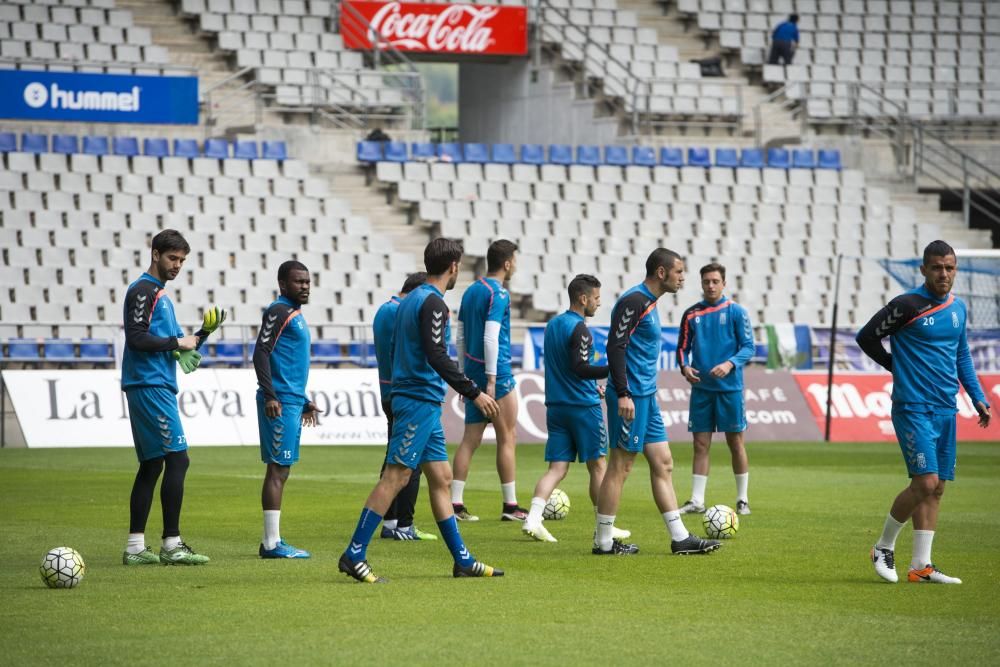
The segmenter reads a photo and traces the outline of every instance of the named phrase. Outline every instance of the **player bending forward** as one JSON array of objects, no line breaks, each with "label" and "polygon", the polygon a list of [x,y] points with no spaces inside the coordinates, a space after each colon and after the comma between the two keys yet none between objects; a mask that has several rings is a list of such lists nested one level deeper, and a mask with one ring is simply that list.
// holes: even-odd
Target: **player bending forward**
[{"label": "player bending forward", "polygon": [[407,483],[413,469],[420,465],[428,482],[431,506],[444,540],[454,559],[453,577],[502,577],[503,571],[477,561],[468,550],[461,537],[450,500],[451,467],[448,460],[441,418],[442,403],[446,395],[445,381],[474,404],[486,417],[496,417],[498,410],[496,402],[463,374],[448,354],[450,334],[449,311],[442,294],[455,286],[462,254],[462,246],[454,240],[439,238],[428,243],[424,253],[427,281],[408,295],[400,304],[395,321],[391,398],[393,426],[385,471],[366,501],[350,543],[338,562],[339,570],[363,583],[380,583],[386,580],[375,574],[366,559],[366,551],[374,532],[392,501]]},{"label": "player bending forward", "polygon": [[[931,550],[945,481],[954,479],[956,456],[956,399],[960,383],[973,400],[983,429],[990,425],[990,409],[975,372],[966,337],[966,304],[950,293],[957,273],[957,261],[954,250],[945,242],[938,240],[925,247],[921,268],[924,284],[893,299],[859,331],[856,340],[866,354],[893,374],[892,420],[911,482],[894,500],[879,539],[871,551],[871,559],[877,574],[893,584],[898,581],[894,552],[896,539],[905,523],[913,518],[913,550],[908,575],[909,582],[960,584],[962,580],[944,574],[932,563]],[[886,352],[881,340],[889,336],[892,353]]]},{"label": "player bending forward", "polygon": [[[544,337],[546,416],[548,436],[544,457],[549,464],[548,470],[537,483],[527,519],[522,528],[523,533],[539,541],[557,542],[543,524],[543,509],[553,490],[568,472],[570,464],[575,460],[586,463],[590,477],[589,491],[596,515],[599,490],[606,471],[607,435],[601,405],[603,390],[596,381],[608,377],[608,367],[591,365],[593,337],[586,325],[585,318],[593,316],[600,306],[600,281],[592,275],[581,274],[574,277],[568,287],[570,308],[547,324]],[[614,539],[626,539],[631,535],[629,531],[613,528]]]}]

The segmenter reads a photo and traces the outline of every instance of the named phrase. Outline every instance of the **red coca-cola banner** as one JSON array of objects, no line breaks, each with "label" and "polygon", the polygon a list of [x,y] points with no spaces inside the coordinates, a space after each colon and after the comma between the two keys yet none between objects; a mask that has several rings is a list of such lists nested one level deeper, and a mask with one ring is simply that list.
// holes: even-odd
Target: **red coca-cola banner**
[{"label": "red coca-cola banner", "polygon": [[[891,420],[892,376],[884,373],[839,373],[834,376],[831,409],[831,441],[861,441],[896,440]],[[1000,403],[1000,374],[980,374],[979,378],[988,401],[992,405],[994,417],[989,427],[985,429],[978,426],[978,415],[971,400],[963,390],[957,398],[957,440],[1000,440],[1000,420],[997,416],[997,407]],[[827,390],[827,377],[825,373],[797,373],[795,377],[821,431],[825,429]]]},{"label": "red coca-cola banner", "polygon": [[383,2],[364,0],[350,0],[342,3],[340,15],[340,29],[345,47],[352,49],[386,48],[390,45],[401,51],[425,53],[445,53],[475,55],[527,55],[527,11],[525,7],[459,4],[431,4],[407,2]]}]

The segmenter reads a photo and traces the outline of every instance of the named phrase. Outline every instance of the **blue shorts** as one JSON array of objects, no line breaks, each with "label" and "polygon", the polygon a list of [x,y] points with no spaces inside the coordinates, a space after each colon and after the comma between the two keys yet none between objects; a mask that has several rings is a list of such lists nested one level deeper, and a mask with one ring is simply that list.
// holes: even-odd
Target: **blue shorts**
[{"label": "blue shorts", "polygon": [[927,474],[936,473],[940,480],[954,480],[954,473],[956,462],[956,414],[937,414],[931,411],[917,410],[893,406],[892,411],[892,421],[910,477]]},{"label": "blue shorts", "polygon": [[643,452],[646,443],[668,442],[668,438],[656,398],[655,394],[633,398],[635,413],[634,419],[629,422],[625,421],[618,415],[617,396],[609,386],[606,392],[606,399],[608,415],[608,433],[612,447],[620,448],[635,453]]},{"label": "blue shorts", "polygon": [[[516,383],[512,375],[498,375],[496,382],[496,394],[495,399],[498,401],[515,389]],[[480,411],[471,400],[464,399],[465,407],[465,424],[481,423],[489,421]],[[474,381],[481,390],[484,390],[487,385],[487,381],[485,373],[473,372],[467,376]]]},{"label": "blue shorts", "polygon": [[172,390],[165,387],[137,387],[125,390],[127,400],[135,450],[140,461],[145,461],[162,457],[171,452],[185,451],[188,447],[179,416],[176,396]]},{"label": "blue shorts", "polygon": [[418,400],[403,396],[393,396],[392,401],[393,422],[386,462],[390,464],[399,464],[415,470],[423,462],[448,461],[444,431],[441,421],[442,408],[440,403]]},{"label": "blue shorts", "polygon": [[281,416],[273,419],[267,417],[265,411],[265,398],[257,396],[257,410],[260,444],[261,460],[266,463],[273,463],[285,466],[289,466],[297,462],[299,458],[300,439],[302,430],[301,421],[304,406],[302,402],[292,403],[281,403]]},{"label": "blue shorts", "polygon": [[726,391],[720,392],[700,390],[693,386],[691,393],[689,412],[688,431],[694,433],[715,432],[736,433],[746,431],[746,425],[744,395],[743,391]]},{"label": "blue shorts", "polygon": [[549,462],[558,461],[572,462],[576,460],[583,462],[599,459],[607,454],[607,434],[604,417],[600,404],[591,406],[552,405],[547,407],[546,418],[548,437],[545,449],[545,460]]}]

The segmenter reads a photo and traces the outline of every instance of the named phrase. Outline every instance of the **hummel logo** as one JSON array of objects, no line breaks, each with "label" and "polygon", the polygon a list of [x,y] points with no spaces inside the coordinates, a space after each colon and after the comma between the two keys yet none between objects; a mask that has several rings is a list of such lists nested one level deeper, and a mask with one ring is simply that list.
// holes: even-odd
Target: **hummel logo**
[{"label": "hummel logo", "polygon": [[138,301],[143,302],[147,299],[147,295],[143,294],[139,294],[137,298]]},{"label": "hummel logo", "polygon": [[277,316],[276,314],[272,314],[268,316],[268,321],[273,323],[277,318]]},{"label": "hummel logo", "polygon": [[361,553],[363,546],[361,543],[352,542],[349,550],[352,554],[357,555]]},{"label": "hummel logo", "polygon": [[265,343],[269,341],[271,337],[270,335],[266,336],[262,336],[261,338],[261,342]]},{"label": "hummel logo", "polygon": [[875,333],[879,337],[885,337],[889,331],[897,322],[902,315],[902,313],[899,308],[895,308],[889,316],[887,316],[886,320],[877,327]]},{"label": "hummel logo", "polygon": [[442,320],[443,314],[441,311],[435,311],[432,315],[433,319],[438,323]]},{"label": "hummel logo", "polygon": [[470,557],[470,553],[467,548],[463,546],[459,553],[460,558],[465,559]]}]

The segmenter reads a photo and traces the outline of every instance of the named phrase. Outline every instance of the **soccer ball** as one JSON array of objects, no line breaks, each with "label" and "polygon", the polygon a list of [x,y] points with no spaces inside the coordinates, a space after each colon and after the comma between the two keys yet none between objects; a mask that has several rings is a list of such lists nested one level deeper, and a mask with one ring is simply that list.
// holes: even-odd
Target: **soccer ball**
[{"label": "soccer ball", "polygon": [[560,520],[566,517],[570,508],[570,500],[567,494],[563,491],[559,489],[554,489],[543,510],[543,517],[547,520]]},{"label": "soccer ball", "polygon": [[703,525],[708,538],[719,539],[733,538],[739,529],[739,519],[737,513],[730,507],[723,505],[715,505],[708,508],[705,512],[703,520]]},{"label": "soccer ball", "polygon": [[40,576],[45,584],[50,588],[72,588],[78,585],[83,579],[86,567],[82,557],[77,551],[69,547],[56,547],[46,553],[39,567]]}]

